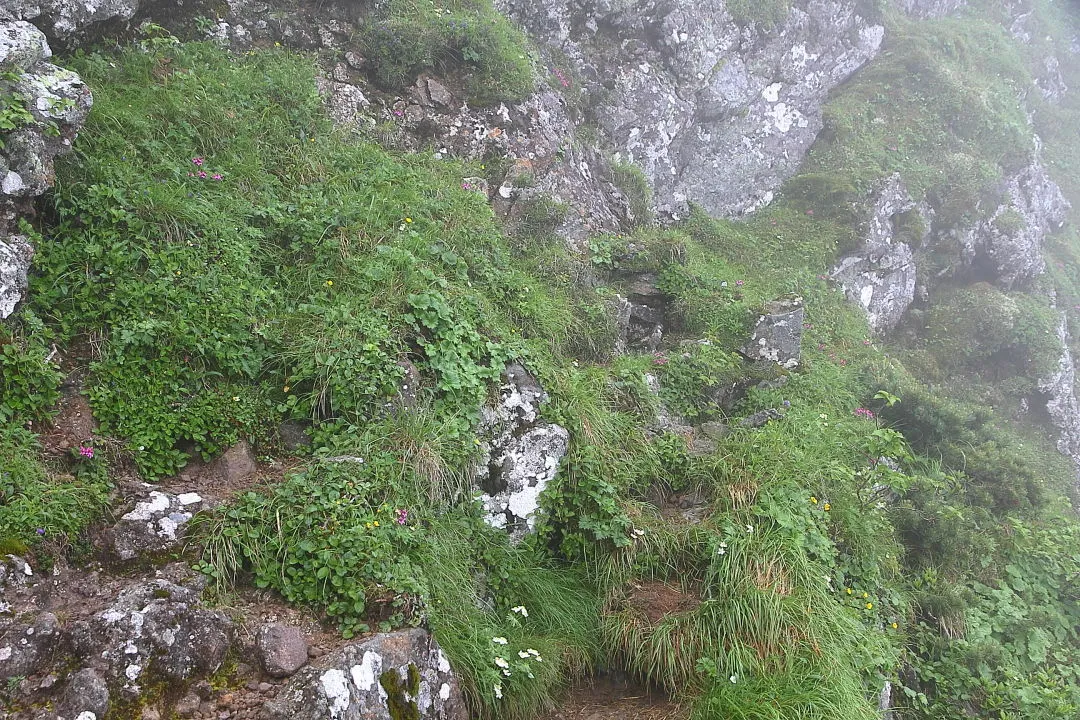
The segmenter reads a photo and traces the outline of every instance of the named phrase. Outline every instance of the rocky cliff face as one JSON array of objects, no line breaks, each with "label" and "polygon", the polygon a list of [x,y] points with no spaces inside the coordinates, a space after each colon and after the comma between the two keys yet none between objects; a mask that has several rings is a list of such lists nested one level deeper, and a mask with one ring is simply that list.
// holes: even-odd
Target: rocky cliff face
[{"label": "rocky cliff face", "polygon": [[139,8],[140,0],[7,0],[0,9],[0,21],[23,20],[32,22],[62,43],[76,40],[95,24],[115,20],[129,20]]},{"label": "rocky cliff face", "polygon": [[821,128],[821,107],[828,93],[879,51],[885,30],[857,15],[854,3],[816,0],[794,3],[786,16],[775,21],[736,18],[722,0],[626,3],[609,0],[585,3],[502,0],[501,7],[549,50],[549,71],[565,83],[580,82],[588,99],[583,114],[597,125],[618,156],[641,167],[653,186],[658,209],[673,217],[681,213],[688,200],[721,215],[742,215],[770,202],[782,181],[793,174]]},{"label": "rocky cliff face", "polygon": [[52,164],[55,157],[70,150],[72,140],[84,121],[92,104],[92,94],[78,75],[50,63],[52,51],[43,32],[25,20],[0,21],[0,93],[6,96],[2,108],[12,129],[0,132],[0,319],[10,315],[25,289],[32,248],[24,235],[17,234],[19,217],[32,210],[32,200],[43,193],[52,184]]},{"label": "rocky cliff face", "polygon": [[[831,276],[842,284],[847,297],[865,311],[870,328],[879,334],[895,328],[915,298],[917,275],[915,257],[911,245],[898,237],[898,220],[906,214],[915,213],[922,228],[928,228],[930,209],[913,201],[899,175],[893,175],[885,181],[875,196],[862,247],[855,253],[842,258],[831,272]],[[917,240],[922,240],[927,231],[922,229]]]}]

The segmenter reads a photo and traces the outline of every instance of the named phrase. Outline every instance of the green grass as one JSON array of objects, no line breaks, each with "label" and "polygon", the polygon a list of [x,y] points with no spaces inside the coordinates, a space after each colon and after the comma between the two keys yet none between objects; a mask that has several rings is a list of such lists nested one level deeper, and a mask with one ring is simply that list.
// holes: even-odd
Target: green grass
[{"label": "green grass", "polygon": [[[895,19],[887,50],[831,98],[823,137],[780,201],[743,222],[713,220],[696,208],[680,226],[595,237],[577,254],[552,235],[564,208],[539,198],[507,235],[482,197],[460,187],[481,168],[388,151],[331,128],[315,95],[313,59],[275,49],[234,56],[212,45],[155,43],[148,50],[79,56],[76,68],[95,90],[95,109],[59,179],[41,230],[30,302],[3,337],[4,411],[21,425],[49,418],[60,378],[45,360],[49,346],[97,348],[85,388],[104,435],[119,439],[146,478],[171,475],[195,453],[210,457],[242,436],[269,454],[282,420],[310,422],[311,456],[280,483],[244,494],[195,522],[203,569],[225,590],[240,583],[270,589],[339,625],[346,635],[425,623],[447,650],[475,717],[527,720],[552,707],[570,680],[600,667],[624,669],[692,704],[694,716],[788,720],[875,717],[875,694],[886,679],[896,682],[903,713],[917,720],[960,718],[972,708],[988,717],[1072,718],[1076,703],[1077,533],[1062,496],[1073,472],[1036,425],[995,418],[990,399],[1025,396],[1054,359],[1047,333],[1055,319],[1044,293],[1052,283],[1064,298],[1080,297],[1071,265],[1075,234],[1054,238],[1049,282],[1025,293],[959,287],[928,311],[937,330],[893,347],[872,342],[864,319],[824,275],[837,256],[858,244],[867,190],[899,171],[916,196],[933,200],[947,224],[963,222],[989,182],[1027,160],[1032,146],[1013,93],[1029,81],[1025,58],[989,20],[912,24]],[[484,524],[471,495],[477,416],[510,359],[524,360],[551,396],[542,416],[570,431],[570,450],[544,496],[537,534],[516,547]],[[424,70],[455,73],[477,101],[520,97],[531,88],[531,62],[518,33],[481,1],[439,6],[395,1],[381,8],[364,37],[380,83],[396,88]],[[17,546],[82,531],[105,501],[104,466],[41,462],[32,434],[5,434],[0,537]],[[671,302],[666,346],[658,354],[611,358],[615,332],[607,305],[632,273],[655,273]],[[786,374],[753,368],[734,354],[767,302],[791,293],[806,305],[802,365]],[[659,405],[691,422],[722,419],[731,429],[711,453],[691,455],[687,437],[655,428]],[[672,588],[685,602],[665,617],[649,617],[635,593],[656,583]],[[704,499],[700,522],[656,507],[657,498],[690,490]],[[394,406],[405,359],[422,375],[418,405],[405,412]],[[648,203],[638,176],[623,167],[621,180],[642,218]],[[738,421],[765,408],[785,416],[752,430]],[[983,367],[1013,353],[1008,377],[994,377]],[[721,404],[714,391],[734,385],[746,391]],[[961,323],[962,353],[946,347]],[[740,12],[770,14],[785,3]]]}]

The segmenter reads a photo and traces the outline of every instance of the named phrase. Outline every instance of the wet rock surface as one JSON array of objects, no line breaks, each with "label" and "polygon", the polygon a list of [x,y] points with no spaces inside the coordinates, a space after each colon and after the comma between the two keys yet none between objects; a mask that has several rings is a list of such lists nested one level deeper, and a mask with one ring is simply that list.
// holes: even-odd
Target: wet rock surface
[{"label": "wet rock surface", "polygon": [[260,717],[264,720],[392,720],[401,717],[413,717],[422,720],[465,720],[468,716],[459,685],[448,660],[431,635],[424,630],[414,629],[377,635],[362,642],[346,646],[340,650],[319,660],[318,665],[303,669],[293,677],[275,700],[267,704]]},{"label": "wet rock surface", "polygon": [[539,419],[539,409],[548,397],[537,380],[522,366],[516,363],[506,366],[498,404],[484,408],[478,432],[481,462],[475,467],[475,475],[480,488],[487,521],[495,527],[507,528],[513,539],[519,540],[533,528],[540,495],[557,473],[559,465],[569,446],[569,433],[565,428]]}]

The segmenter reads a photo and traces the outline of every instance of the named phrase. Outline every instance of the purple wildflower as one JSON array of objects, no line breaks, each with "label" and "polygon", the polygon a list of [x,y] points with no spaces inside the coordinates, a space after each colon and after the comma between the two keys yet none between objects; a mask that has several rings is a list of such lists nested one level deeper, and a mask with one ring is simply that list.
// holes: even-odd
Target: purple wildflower
[{"label": "purple wildflower", "polygon": [[220,181],[224,178],[223,177],[220,173],[212,175],[212,179],[215,181]]},{"label": "purple wildflower", "polygon": [[192,159],[192,163],[197,166],[201,167],[204,163],[204,159],[201,157],[196,157]]},{"label": "purple wildflower", "polygon": [[402,525],[406,525],[408,518],[408,509],[402,508],[397,511],[397,516],[396,520],[397,524]]},{"label": "purple wildflower", "polygon": [[92,447],[86,446],[80,446],[78,449],[79,454],[83,457],[89,459],[93,459],[94,455],[94,451]]}]

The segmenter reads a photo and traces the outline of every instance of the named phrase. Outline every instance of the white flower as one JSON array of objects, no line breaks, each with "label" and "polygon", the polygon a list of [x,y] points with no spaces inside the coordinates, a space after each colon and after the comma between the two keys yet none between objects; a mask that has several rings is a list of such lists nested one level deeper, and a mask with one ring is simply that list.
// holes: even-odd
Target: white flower
[{"label": "white flower", "polygon": [[500,685],[493,685],[494,689],[495,695],[497,699],[501,699],[503,696],[502,689]]},{"label": "white flower", "polygon": [[523,606],[518,606],[511,608],[512,612],[519,614],[526,618],[528,617],[528,613],[527,609]]},{"label": "white flower", "polygon": [[494,664],[499,667],[505,669],[509,667],[508,661],[501,657],[494,657]]},{"label": "white flower", "polygon": [[737,683],[737,675],[732,675],[729,677],[729,681],[733,684]]},{"label": "white flower", "polygon": [[502,669],[502,674],[507,677],[511,676],[511,671],[508,669]]},{"label": "white flower", "polygon": [[717,551],[717,555],[722,556],[726,554],[726,549],[722,547],[719,547]]},{"label": "white flower", "polygon": [[631,533],[634,538],[640,538],[645,536],[645,531],[637,528],[634,528]]},{"label": "white flower", "polygon": [[526,650],[527,654],[537,657],[541,655],[540,654],[537,650],[530,648]]},{"label": "white flower", "polygon": [[746,525],[746,532],[749,533],[753,533],[754,529],[754,527],[755,526],[747,524],[749,525]]},{"label": "white flower", "polygon": [[493,637],[492,640],[493,643],[506,646],[508,642],[506,638],[502,637]]},{"label": "white flower", "polygon": [[530,656],[530,654],[524,651],[519,651],[518,656],[522,659],[528,659]]}]

